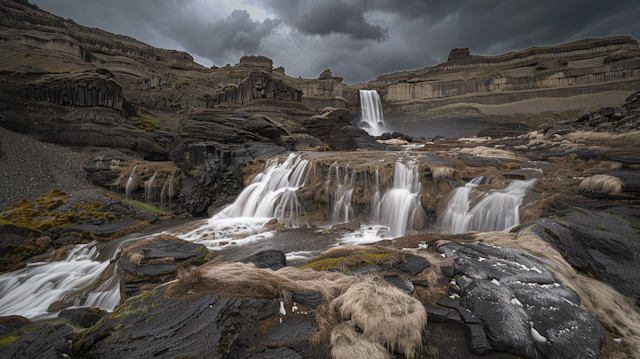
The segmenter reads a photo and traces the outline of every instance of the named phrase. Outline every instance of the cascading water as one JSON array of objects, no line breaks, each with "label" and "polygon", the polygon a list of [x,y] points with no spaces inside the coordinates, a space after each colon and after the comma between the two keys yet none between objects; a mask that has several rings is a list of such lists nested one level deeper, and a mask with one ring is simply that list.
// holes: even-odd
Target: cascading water
[{"label": "cascading water", "polygon": [[125,190],[126,199],[128,200],[132,200],[133,199],[132,195],[134,182],[135,180],[135,172],[137,168],[137,164],[133,169],[127,182]]},{"label": "cascading water", "polygon": [[[107,268],[110,261],[97,261],[98,251],[94,243],[76,246],[69,253],[65,261],[55,262],[42,262],[30,264],[26,268],[5,274],[0,276],[0,316],[13,315],[21,315],[33,321],[38,320],[56,318],[57,312],[48,314],[47,310],[52,303],[61,299],[70,291],[84,288],[100,275],[103,270]],[[84,303],[77,304],[111,311],[118,305],[120,300],[118,276],[114,277],[89,295]]]},{"label": "cascading water", "polygon": [[166,203],[165,200],[165,196],[167,196],[167,200],[169,209],[171,209],[171,201],[174,194],[173,191],[173,179],[174,175],[170,174],[165,181],[160,194],[160,205],[163,209]]},{"label": "cascading water", "polygon": [[477,177],[463,187],[457,188],[453,193],[440,219],[440,223],[443,233],[457,234],[472,231],[507,231],[519,224],[519,209],[527,189],[535,184],[538,179],[523,180],[513,180],[506,189],[490,192],[475,206],[470,210],[469,196],[482,181],[483,177]]},{"label": "cascading water", "polygon": [[273,160],[267,164],[265,170],[254,178],[251,184],[243,190],[233,204],[226,207],[210,219],[207,224],[180,237],[186,240],[202,243],[211,248],[218,248],[232,240],[238,244],[260,239],[255,237],[267,222],[276,217],[283,226],[294,227],[298,225],[298,219],[301,206],[295,192],[304,184],[308,160],[303,160],[299,155],[291,153],[283,163]]},{"label": "cascading water", "polygon": [[422,185],[419,180],[418,163],[412,161],[405,164],[396,161],[394,176],[393,188],[386,192],[380,201],[374,213],[374,220],[389,227],[391,236],[396,237],[404,235],[408,227],[412,226],[416,223],[424,223],[426,216],[418,198],[418,194]]},{"label": "cascading water", "polygon": [[360,126],[372,136],[378,136],[386,131],[380,98],[376,90],[360,90],[361,116],[361,121]]},{"label": "cascading water", "polygon": [[153,190],[153,184],[155,180],[156,176],[156,172],[154,172],[153,176],[147,181],[146,181],[144,185],[145,189],[145,200],[147,204],[152,204],[154,199]]},{"label": "cascading water", "polygon": [[[336,183],[336,188],[333,197],[333,209],[332,218],[334,223],[345,222],[349,222],[353,217],[352,200],[354,189],[356,173],[355,169],[350,172],[347,164],[347,168],[344,169],[344,175],[342,175],[339,167],[336,167],[336,175],[335,179]],[[330,176],[331,168],[329,174]]]}]

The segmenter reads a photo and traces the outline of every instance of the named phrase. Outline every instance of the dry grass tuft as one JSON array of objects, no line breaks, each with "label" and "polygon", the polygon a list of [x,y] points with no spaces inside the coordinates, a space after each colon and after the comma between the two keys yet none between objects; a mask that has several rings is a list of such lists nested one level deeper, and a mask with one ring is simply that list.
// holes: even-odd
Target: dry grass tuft
[{"label": "dry grass tuft", "polygon": [[581,183],[579,187],[579,190],[584,192],[601,193],[613,195],[618,195],[622,193],[622,188],[624,185],[620,179],[614,176],[604,175],[600,174],[585,178]]},{"label": "dry grass tuft", "polygon": [[389,359],[393,356],[380,344],[363,339],[361,334],[358,334],[350,322],[345,322],[335,326],[331,333],[332,359],[359,359],[363,358],[374,359]]},{"label": "dry grass tuft", "polygon": [[138,252],[133,252],[135,253],[131,253],[129,257],[130,262],[134,263],[138,266],[140,266],[141,265],[143,260],[144,260],[144,256],[143,254]]},{"label": "dry grass tuft", "polygon": [[152,264],[167,263],[173,263],[175,262],[175,258],[173,257],[162,257],[164,258],[160,258],[154,259],[149,261],[148,264]]},{"label": "dry grass tuft", "polygon": [[178,268],[177,275],[177,279],[182,283],[188,285],[194,285],[202,282],[202,274],[197,267],[192,266],[186,269],[182,268]]},{"label": "dry grass tuft", "polygon": [[581,299],[581,307],[593,316],[609,331],[623,338],[620,350],[630,358],[640,358],[640,308],[636,305],[635,300],[621,294],[608,284],[580,274],[575,271],[571,265],[564,260],[560,253],[543,240],[531,230],[527,229],[515,235],[503,234],[485,238],[485,242],[504,247],[521,249],[537,256],[548,260],[554,264],[548,267],[556,276],[563,285],[577,292]]},{"label": "dry grass tuft", "polygon": [[374,278],[370,277],[353,285],[331,303],[331,311],[337,315],[339,319],[349,321],[351,326],[362,329],[362,339],[382,344],[391,351],[398,349],[408,358],[413,358],[416,350],[422,345],[422,334],[427,322],[427,315],[423,305],[415,299],[398,289]]},{"label": "dry grass tuft", "polygon": [[456,171],[455,169],[450,167],[441,166],[439,167],[431,167],[432,175],[434,181],[438,181],[441,179],[449,179],[453,178]]}]

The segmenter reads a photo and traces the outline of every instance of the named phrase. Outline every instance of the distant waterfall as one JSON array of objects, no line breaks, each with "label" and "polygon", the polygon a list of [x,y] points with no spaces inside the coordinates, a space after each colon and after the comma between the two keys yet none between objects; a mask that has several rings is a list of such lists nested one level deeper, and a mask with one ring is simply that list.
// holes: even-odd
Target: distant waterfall
[{"label": "distant waterfall", "polygon": [[378,136],[385,132],[384,121],[381,103],[379,95],[376,90],[360,90],[361,116],[361,121],[360,126],[373,136]]},{"label": "distant waterfall", "polygon": [[147,204],[152,204],[154,201],[153,184],[155,180],[156,176],[156,172],[154,172],[153,176],[144,184],[145,190],[145,200]]},{"label": "distant waterfall", "polygon": [[472,231],[484,232],[489,231],[505,231],[519,225],[519,209],[527,189],[535,184],[537,179],[525,180],[515,180],[505,189],[490,192],[474,207],[470,211],[469,196],[482,181],[484,177],[477,177],[463,187],[456,188],[447,204],[445,211],[441,215],[440,224],[444,233],[457,234]]},{"label": "distant waterfall", "polygon": [[[396,162],[394,177],[393,188],[386,192],[377,206],[373,215],[374,220],[389,227],[391,236],[396,237],[403,236],[406,232],[408,227],[422,227],[426,219],[426,215],[420,203],[418,196],[421,186],[419,178],[419,164],[413,161],[406,164]],[[376,185],[378,180],[376,175]]]},{"label": "distant waterfall", "polygon": [[133,187],[135,180],[135,172],[137,168],[137,164],[133,169],[127,182],[125,190],[126,199],[128,200],[132,200],[133,198]]}]

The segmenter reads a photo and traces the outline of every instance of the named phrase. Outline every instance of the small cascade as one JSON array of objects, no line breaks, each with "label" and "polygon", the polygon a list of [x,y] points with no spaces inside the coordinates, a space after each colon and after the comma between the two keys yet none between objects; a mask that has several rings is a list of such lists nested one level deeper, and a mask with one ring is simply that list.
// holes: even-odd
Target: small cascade
[{"label": "small cascade", "polygon": [[[0,275],[0,316],[13,315],[21,315],[33,321],[56,318],[57,312],[48,314],[47,310],[52,303],[62,299],[68,292],[85,287],[98,277],[109,264],[110,260],[102,261],[96,260],[99,254],[94,242],[89,244],[75,246],[69,253],[65,261],[55,262],[41,262],[30,264],[24,269]],[[82,306],[89,305],[107,310],[112,310],[120,299],[119,290],[112,289],[104,300],[93,300],[89,303],[76,303]],[[91,299],[93,294],[100,296],[101,290],[98,290],[88,295]],[[28,307],[25,303],[29,303]]]},{"label": "small cascade", "polygon": [[348,222],[353,219],[352,199],[354,190],[356,171],[355,169],[350,172],[347,166],[344,170],[344,174],[342,174],[339,167],[336,167],[335,179],[336,183],[336,187],[333,196],[332,217],[333,223]]},{"label": "small cascade", "polygon": [[406,164],[400,162],[396,162],[394,177],[393,188],[386,192],[380,201],[374,213],[374,220],[389,227],[391,237],[398,237],[404,235],[409,227],[423,227],[426,219],[426,215],[419,201],[418,196],[421,186],[419,179],[418,163],[412,161]]},{"label": "small cascade", "polygon": [[132,200],[133,198],[133,187],[135,179],[135,172],[137,168],[137,164],[133,169],[127,182],[126,188],[125,191],[126,199],[128,200]]},{"label": "small cascade", "polygon": [[482,181],[483,177],[477,177],[463,187],[456,189],[449,201],[446,208],[441,217],[440,224],[444,233],[457,234],[472,231],[484,232],[489,231],[507,231],[519,225],[519,209],[527,189],[534,185],[538,179],[522,180],[513,180],[506,189],[490,192],[470,210],[469,196]]},{"label": "small cascade", "polygon": [[360,126],[372,136],[378,136],[385,132],[386,132],[381,103],[378,92],[374,90],[360,90],[361,116],[361,121]]},{"label": "small cascade", "polygon": [[[166,179],[161,191],[160,198],[160,206],[163,208],[168,204],[169,211],[171,208],[171,204],[172,198],[174,194],[173,181],[174,175],[173,173],[169,175],[168,175],[167,179]],[[165,196],[167,197],[167,201],[165,203]]]},{"label": "small cascade", "polygon": [[291,153],[283,163],[273,160],[266,165],[265,170],[254,178],[251,184],[243,190],[233,204],[227,206],[209,220],[207,224],[195,230],[183,235],[178,235],[183,239],[202,243],[211,248],[217,248],[234,239],[237,244],[249,242],[257,238],[251,237],[258,234],[266,223],[275,217],[283,226],[294,227],[298,226],[298,219],[301,209],[296,193],[298,189],[304,185],[308,160],[301,159],[300,155]]},{"label": "small cascade", "polygon": [[371,213],[373,218],[379,218],[379,214],[378,209],[381,198],[380,187],[380,177],[378,167],[374,172],[374,182],[372,199],[371,204]]},{"label": "small cascade", "polygon": [[147,181],[144,183],[145,191],[145,200],[147,204],[152,204],[154,199],[153,188],[153,184],[155,180],[156,176],[156,172],[154,172],[153,176]]}]

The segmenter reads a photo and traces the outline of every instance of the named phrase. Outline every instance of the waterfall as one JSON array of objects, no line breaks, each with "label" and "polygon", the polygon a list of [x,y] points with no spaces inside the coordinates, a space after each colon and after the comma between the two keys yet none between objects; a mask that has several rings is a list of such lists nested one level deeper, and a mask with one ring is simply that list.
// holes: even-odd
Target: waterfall
[{"label": "waterfall", "polygon": [[[375,209],[374,216],[374,220],[389,227],[390,235],[394,237],[398,237],[404,235],[408,227],[423,227],[426,215],[417,196],[422,186],[419,180],[418,162],[412,161],[406,164],[396,162],[394,177],[393,188],[386,192]],[[376,185],[379,180],[376,172]]]},{"label": "waterfall", "polygon": [[250,236],[257,235],[266,223],[275,218],[284,226],[297,227],[301,207],[296,194],[297,190],[304,185],[308,160],[301,159],[300,155],[291,153],[283,163],[273,160],[267,163],[265,170],[254,178],[251,184],[244,189],[234,202],[209,219],[207,224],[180,237],[186,240],[202,243],[211,248],[218,248],[231,240],[238,244],[248,242],[256,238]]},{"label": "waterfall", "polygon": [[445,210],[441,216],[440,223],[443,233],[457,234],[472,231],[507,231],[519,225],[519,209],[527,189],[535,184],[537,179],[512,181],[508,187],[502,190],[491,191],[475,206],[470,210],[469,196],[482,181],[484,177],[477,177],[463,187],[457,188],[453,193],[447,204]]},{"label": "waterfall", "polygon": [[145,200],[147,204],[152,204],[153,202],[153,184],[155,180],[156,176],[156,172],[154,172],[153,176],[147,181],[146,181],[144,185],[145,189]]},{"label": "waterfall", "polygon": [[137,167],[137,164],[133,169],[127,182],[126,188],[125,190],[126,198],[127,200],[131,200],[133,199],[132,194],[135,177],[135,171]]},{"label": "waterfall", "polygon": [[[356,171],[355,169],[349,172],[348,165],[344,170],[344,175],[342,175],[339,167],[336,167],[336,178],[335,176],[336,186],[333,197],[333,207],[332,218],[334,223],[344,222],[348,222],[353,219],[352,199],[354,190]],[[330,176],[331,171],[330,169],[329,174]]]},{"label": "waterfall", "polygon": [[169,175],[168,175],[167,179],[166,179],[161,191],[160,198],[160,205],[163,209],[165,205],[165,195],[167,196],[168,208],[170,211],[171,209],[171,201],[174,194],[173,191],[174,191],[173,186],[173,173]]},{"label": "waterfall", "polygon": [[[105,261],[97,261],[98,251],[94,242],[86,245],[78,245],[71,249],[65,260],[58,262],[41,262],[30,264],[24,269],[0,275],[0,316],[13,315],[21,315],[33,321],[56,318],[57,313],[48,313],[47,308],[54,302],[62,299],[69,291],[84,288],[97,278],[110,263],[109,258]],[[85,303],[78,303],[84,306],[88,305],[111,311],[119,304],[120,299],[117,275],[115,280],[111,278],[112,285],[109,289],[105,284],[89,295]]]},{"label": "waterfall", "polygon": [[376,90],[360,90],[361,116],[361,121],[360,126],[372,136],[378,136],[386,131],[385,126],[380,98]]}]

